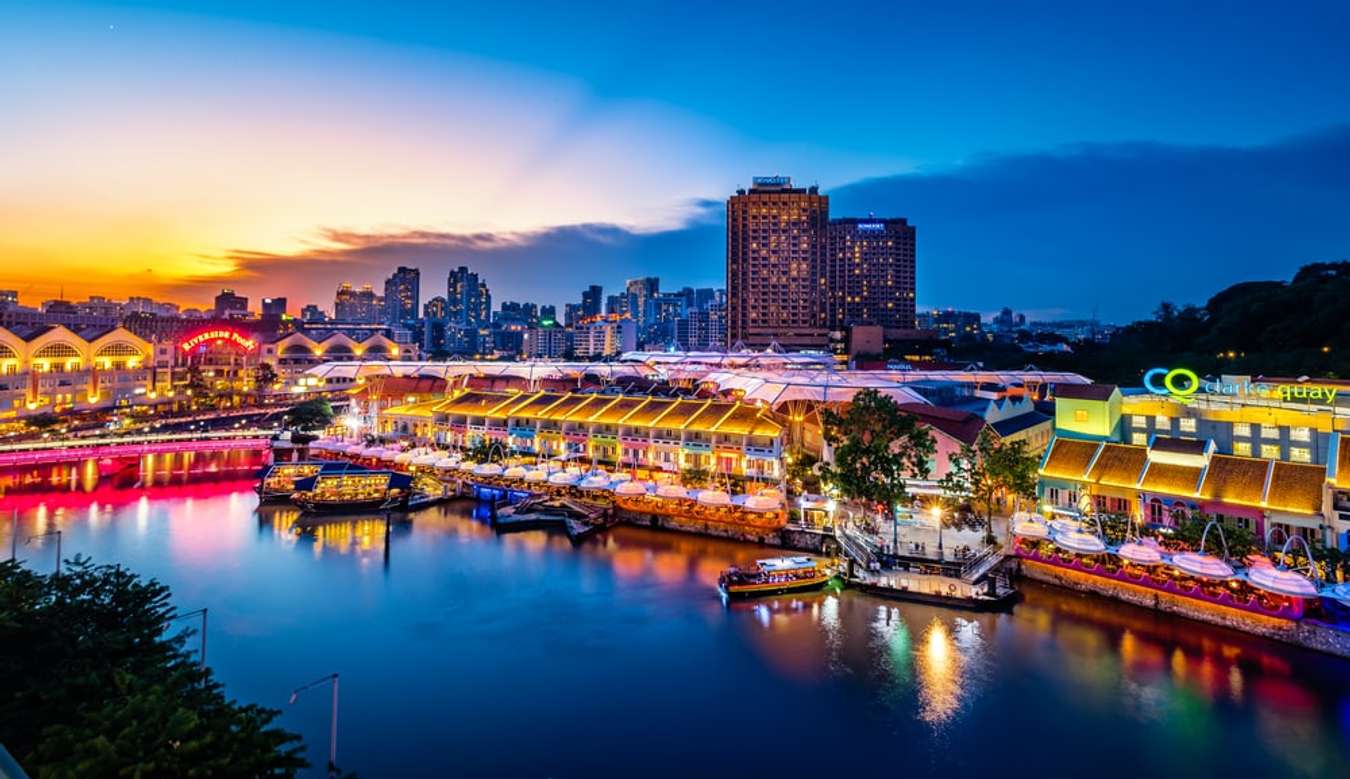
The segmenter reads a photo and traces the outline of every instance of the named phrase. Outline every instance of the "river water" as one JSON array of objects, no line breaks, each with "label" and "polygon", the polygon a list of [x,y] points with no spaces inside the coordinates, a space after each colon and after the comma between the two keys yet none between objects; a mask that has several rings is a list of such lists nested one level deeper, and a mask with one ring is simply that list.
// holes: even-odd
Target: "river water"
[{"label": "river water", "polygon": [[299,532],[294,510],[259,506],[251,489],[257,455],[182,456],[129,464],[87,463],[0,477],[5,496],[0,548],[9,551],[9,510],[19,510],[19,554],[36,568],[54,565],[54,537],[26,538],[60,528],[64,553],[119,563],[171,585],[179,609],[209,608],[208,660],[234,697],[285,710],[280,723],[303,734],[316,767],[326,759],[329,693],[318,689],[287,705],[290,689],[327,673],[340,673],[339,764],[364,776],[679,777],[761,777],[861,771],[906,776],[1030,775],[1290,777],[1350,777],[1350,662],[1111,602],[1030,584],[1012,614],[979,615],[844,592],[773,598],[725,607],[714,588],[720,569],[772,553],[752,545],[626,527],[574,547],[564,536],[535,532],[498,536],[468,502],[428,509],[390,524],[371,516]]}]

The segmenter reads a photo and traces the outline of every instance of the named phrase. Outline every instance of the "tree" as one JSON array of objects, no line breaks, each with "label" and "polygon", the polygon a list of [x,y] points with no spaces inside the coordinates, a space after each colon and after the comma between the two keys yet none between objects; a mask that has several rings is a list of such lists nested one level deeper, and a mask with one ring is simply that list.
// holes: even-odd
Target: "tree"
[{"label": "tree", "polygon": [[58,425],[61,421],[61,417],[55,413],[49,412],[41,412],[25,419],[24,422],[31,428],[35,430],[47,430]]},{"label": "tree", "polygon": [[908,499],[906,479],[927,479],[931,471],[931,459],[937,447],[931,433],[912,416],[903,412],[893,398],[868,388],[857,393],[843,412],[827,409],[821,411],[825,439],[834,449],[834,462],[822,468],[822,480],[836,486],[844,497],[873,504],[882,504],[889,512]]},{"label": "tree", "polygon": [[299,736],[272,725],[279,712],[227,699],[221,684],[183,648],[192,631],[167,632],[175,615],[168,588],[153,580],[146,581],[119,566],[94,566],[85,558],[75,557],[60,576],[39,575],[10,560],[0,564],[0,690],[0,739],[34,776],[110,777],[243,776],[289,777],[305,766]]},{"label": "tree", "polygon": [[798,493],[811,493],[818,492],[820,487],[820,478],[816,469],[819,464],[819,459],[811,453],[801,448],[794,448],[788,452],[785,458],[787,480]]},{"label": "tree", "polygon": [[467,452],[468,459],[477,462],[484,463],[491,462],[495,454],[500,460],[503,452],[502,446],[496,443],[485,435],[476,439]]},{"label": "tree", "polygon": [[993,543],[992,517],[995,510],[1008,497],[1026,497],[1034,500],[1037,478],[1038,459],[1026,450],[1025,441],[1005,441],[986,426],[980,432],[974,444],[963,444],[959,451],[949,456],[950,470],[939,482],[944,495],[972,508],[984,520],[987,543]]},{"label": "tree", "polygon": [[261,362],[255,370],[254,379],[255,387],[260,391],[264,389],[269,388],[278,381],[278,376],[275,370],[271,364],[266,362]]},{"label": "tree", "polygon": [[333,421],[334,412],[328,400],[324,398],[315,398],[298,404],[289,409],[286,415],[292,427],[302,431],[320,429],[328,426]]},{"label": "tree", "polygon": [[[1188,516],[1179,516],[1173,537],[1190,549],[1198,551],[1206,526],[1215,518],[1208,514],[1196,511]],[[1239,561],[1257,550],[1257,541],[1255,532],[1219,522],[1222,529],[1223,539],[1226,543],[1229,558]],[[1223,553],[1223,546],[1220,541],[1218,532],[1212,532],[1207,538],[1205,552],[1220,557]]]},{"label": "tree", "polygon": [[702,488],[707,486],[712,478],[712,474],[710,470],[696,466],[685,467],[681,472],[681,482],[684,486],[694,488]]}]

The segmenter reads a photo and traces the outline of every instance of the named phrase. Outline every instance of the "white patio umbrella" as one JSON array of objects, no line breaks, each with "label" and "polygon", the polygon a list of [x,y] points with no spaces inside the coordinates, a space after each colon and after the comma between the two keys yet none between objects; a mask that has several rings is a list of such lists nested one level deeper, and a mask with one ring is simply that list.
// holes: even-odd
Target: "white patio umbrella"
[{"label": "white patio umbrella", "polygon": [[621,481],[614,485],[613,489],[616,495],[631,496],[639,496],[648,494],[648,486],[645,482],[634,480]]},{"label": "white patio umbrella", "polygon": [[731,498],[729,494],[720,490],[711,489],[700,491],[697,496],[697,502],[702,505],[713,506],[725,506],[731,504]]}]

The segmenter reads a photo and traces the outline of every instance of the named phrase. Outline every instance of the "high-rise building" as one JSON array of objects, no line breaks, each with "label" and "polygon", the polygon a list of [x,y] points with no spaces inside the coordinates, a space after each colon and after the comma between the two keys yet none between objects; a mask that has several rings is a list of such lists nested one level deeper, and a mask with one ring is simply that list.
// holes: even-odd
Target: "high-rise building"
[{"label": "high-rise building", "polygon": [[676,341],[681,349],[688,351],[724,351],[726,347],[726,309],[724,303],[713,303],[704,309],[692,309],[676,323]]},{"label": "high-rise building", "polygon": [[590,285],[587,289],[583,291],[581,299],[581,308],[583,317],[590,317],[597,316],[603,313],[602,307],[604,302],[602,286],[597,285]]},{"label": "high-rise building", "polygon": [[491,321],[491,295],[486,283],[481,280],[477,273],[472,272],[466,267],[462,266],[450,271],[447,284],[448,321],[453,325],[475,329],[488,326]]},{"label": "high-rise building", "polygon": [[551,325],[543,325],[525,330],[522,341],[522,352],[528,359],[556,359],[562,357],[568,351],[569,345],[568,339],[569,331],[555,324]]},{"label": "high-rise building", "polygon": [[235,294],[234,289],[223,289],[214,299],[214,315],[218,318],[229,318],[246,317],[248,313],[248,297]]},{"label": "high-rise building", "polygon": [[384,289],[385,323],[396,324],[412,322],[418,318],[418,310],[420,303],[420,269],[400,266],[385,282]]},{"label": "high-rise building", "polygon": [[583,313],[583,305],[576,303],[567,303],[564,307],[564,325],[567,327],[574,327],[586,318]]},{"label": "high-rise building", "polygon": [[636,279],[631,279],[626,282],[625,292],[626,304],[625,311],[619,313],[627,313],[636,323],[640,331],[649,323],[648,314],[648,303],[659,294],[659,277],[644,277]]},{"label": "high-rise building", "polygon": [[445,321],[448,317],[448,304],[446,298],[439,296],[432,296],[423,307],[423,317],[430,320],[438,320]]},{"label": "high-rise building", "polygon": [[604,315],[621,315],[628,312],[626,295],[621,295],[616,294],[607,296],[606,295]]},{"label": "high-rise building", "polygon": [[539,321],[541,325],[557,322],[556,306],[552,304],[540,305],[539,314]]},{"label": "high-rise building", "polygon": [[921,312],[917,317],[918,328],[936,331],[941,337],[959,340],[977,339],[982,337],[982,318],[979,312],[950,309],[936,309],[929,311]]},{"label": "high-rise building", "polygon": [[823,348],[829,344],[822,302],[829,209],[828,196],[820,194],[817,187],[793,188],[790,177],[755,177],[749,190],[740,190],[727,200],[727,278],[728,300],[727,332],[728,343],[762,348],[774,343],[787,348]]},{"label": "high-rise building", "polygon": [[829,222],[823,298],[826,326],[834,330],[843,330],[854,325],[877,325],[887,329],[913,329],[915,325],[915,228],[903,218],[876,218],[835,218]]},{"label": "high-rise building", "polygon": [[635,323],[629,318],[605,318],[578,325],[573,331],[573,349],[576,356],[580,359],[616,356],[621,353],[635,350],[637,341]]},{"label": "high-rise building", "polygon": [[261,314],[262,318],[281,319],[287,314],[288,301],[286,297],[270,297],[261,299]]},{"label": "high-rise building", "polygon": [[359,289],[354,289],[350,283],[343,282],[339,287],[335,295],[334,318],[341,321],[357,323],[381,323],[384,318],[384,299],[375,293],[371,284],[365,284]]},{"label": "high-rise building", "polygon": [[306,323],[326,321],[328,317],[325,311],[316,304],[311,303],[306,305],[301,309],[300,316],[301,320]]}]

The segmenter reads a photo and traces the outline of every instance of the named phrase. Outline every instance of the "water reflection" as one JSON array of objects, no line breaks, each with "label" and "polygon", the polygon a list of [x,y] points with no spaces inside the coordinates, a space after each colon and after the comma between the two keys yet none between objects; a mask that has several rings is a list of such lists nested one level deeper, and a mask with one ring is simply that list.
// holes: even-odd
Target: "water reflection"
[{"label": "water reflection", "polygon": [[[470,758],[499,732],[515,732],[521,706],[576,720],[579,727],[619,728],[609,752],[630,746],[644,757],[671,738],[719,753],[728,766],[749,745],[811,738],[847,740],[859,754],[883,761],[903,744],[923,743],[935,762],[967,773],[1005,771],[1005,753],[1054,723],[1066,749],[1099,750],[1102,734],[1147,748],[1123,750],[1099,770],[1104,777],[1159,773],[1181,766],[1205,773],[1235,772],[1321,776],[1349,775],[1350,664],[1246,636],[1031,584],[1011,615],[972,614],[831,591],[723,604],[714,589],[720,570],[767,555],[761,547],[637,528],[621,528],[574,546],[564,535],[534,532],[497,536],[483,511],[464,504],[435,507],[410,516],[356,515],[310,525],[291,506],[257,506],[248,480],[221,478],[221,469],[197,458],[184,478],[182,461],[142,463],[146,474],[105,476],[96,489],[84,490],[88,464],[58,478],[56,491],[20,490],[20,534],[64,530],[65,551],[119,561],[167,580],[193,607],[209,601],[222,641],[218,663],[247,663],[235,675],[247,696],[261,657],[305,656],[353,669],[352,696],[368,696],[352,707],[355,767],[373,775],[415,773],[387,743],[444,745],[446,721],[454,722],[457,750]],[[795,720],[724,715],[727,700],[810,712],[798,730]],[[400,717],[397,735],[383,724],[425,688],[433,689],[419,717]],[[422,669],[415,680],[384,661],[393,653]],[[787,749],[775,769],[787,770],[804,756]],[[644,712],[640,730],[622,729],[631,711]],[[567,748],[550,741],[552,761]],[[500,704],[499,721],[481,713]],[[37,542],[25,554],[39,561]],[[164,478],[161,487],[135,486]]]}]

